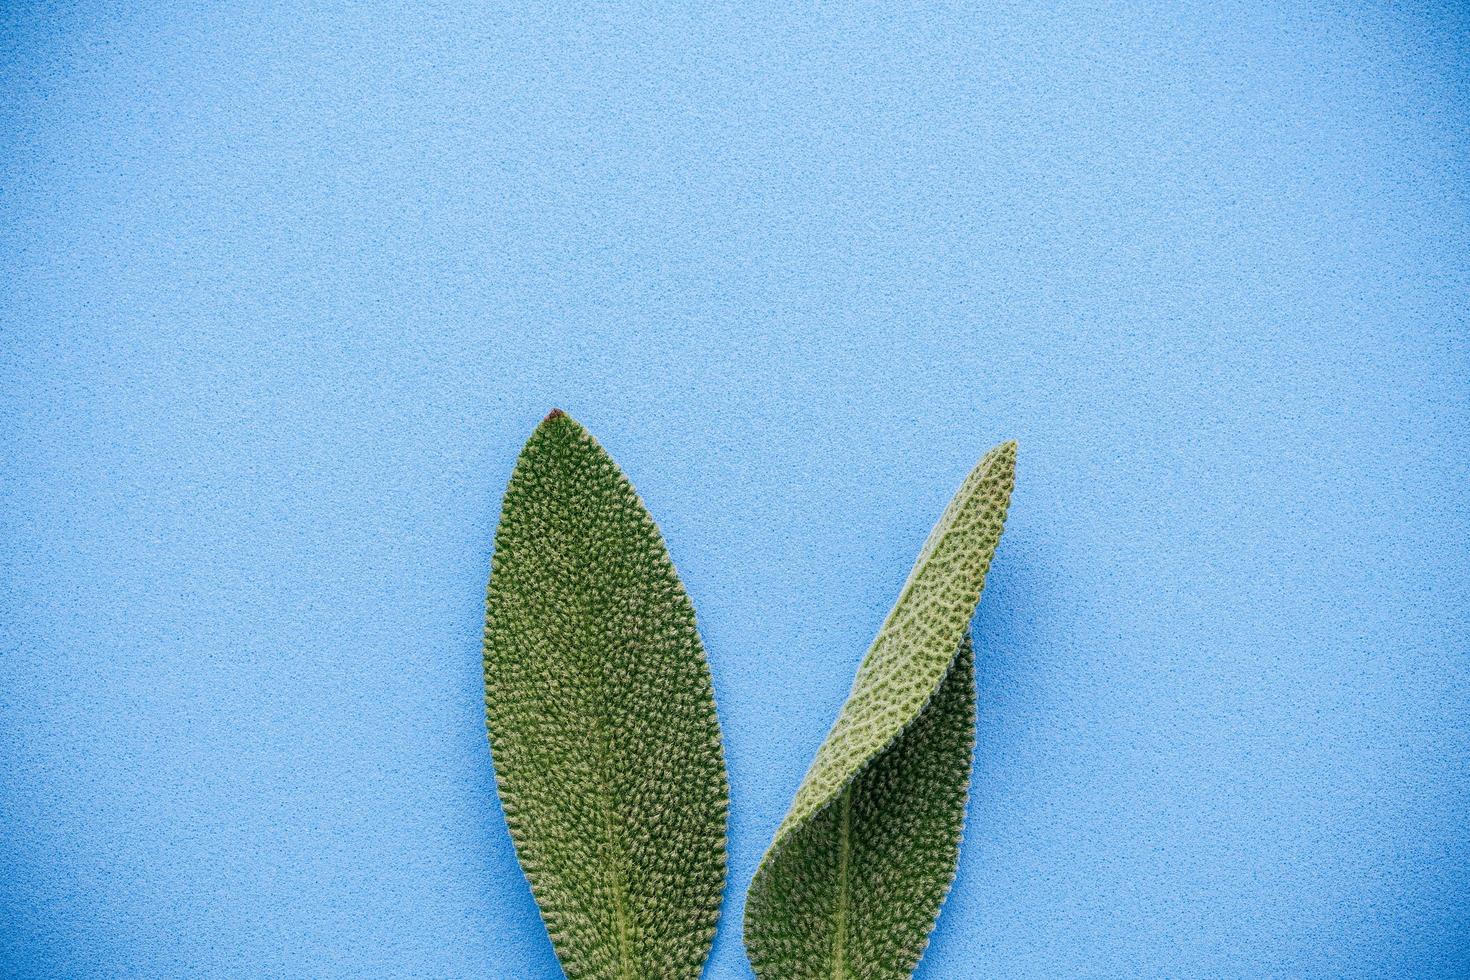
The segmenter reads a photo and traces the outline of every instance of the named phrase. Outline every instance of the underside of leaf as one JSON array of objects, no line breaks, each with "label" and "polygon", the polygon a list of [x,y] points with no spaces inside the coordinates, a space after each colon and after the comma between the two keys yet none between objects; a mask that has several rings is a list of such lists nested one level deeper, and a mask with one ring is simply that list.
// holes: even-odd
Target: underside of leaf
[{"label": "underside of leaf", "polygon": [[567,976],[611,980],[698,977],[712,942],[724,881],[727,786],[712,688],[691,605],[670,562],[661,535],[633,488],[601,446],[573,419],[556,411],[538,427],[521,454],[504,499],[488,591],[484,658],[487,719],[501,800],[518,856]]},{"label": "underside of leaf", "polygon": [[828,806],[787,836],[778,862],[770,862],[752,885],[750,902],[760,909],[763,923],[752,950],[759,976],[783,978],[876,978],[909,976],[920,958],[926,938],[947,893],[957,859],[974,743],[975,694],[972,651],[967,640],[935,697],[908,729],[877,757]]},{"label": "underside of leaf", "polygon": [[972,755],[975,701],[973,655],[967,633],[1003,524],[1014,477],[1015,443],[1006,443],[988,453],[969,475],[928,538],[899,597],[862,664],[847,702],[810,768],[749,889],[744,936],[752,965],[761,980],[881,980],[908,977],[918,962],[955,871]]}]

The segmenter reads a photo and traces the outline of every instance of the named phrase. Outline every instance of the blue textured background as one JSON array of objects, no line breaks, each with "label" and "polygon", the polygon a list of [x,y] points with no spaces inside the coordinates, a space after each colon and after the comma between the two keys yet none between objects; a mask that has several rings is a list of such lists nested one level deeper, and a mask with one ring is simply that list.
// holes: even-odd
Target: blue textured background
[{"label": "blue textured background", "polygon": [[931,522],[981,451],[1011,436],[1023,450],[1012,518],[976,625],[982,688],[979,751],[963,866],[920,976],[1457,977],[1470,964],[1470,16],[1463,7],[1340,3],[935,7],[912,13],[799,4],[493,9],[454,6],[142,5],[8,3],[0,17],[0,419],[0,972],[8,976],[560,976],[502,825],[481,722],[481,599],[500,496],[520,443],[553,404],[587,423],[630,473],[664,530],[699,612],[720,701],[733,794],[729,898],[709,977],[747,976],[738,930],[745,885]]}]

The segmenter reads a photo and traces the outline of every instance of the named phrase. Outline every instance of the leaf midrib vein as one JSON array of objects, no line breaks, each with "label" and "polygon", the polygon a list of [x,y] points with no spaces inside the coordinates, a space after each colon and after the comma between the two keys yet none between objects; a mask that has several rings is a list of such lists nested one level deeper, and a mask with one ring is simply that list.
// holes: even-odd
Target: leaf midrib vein
[{"label": "leaf midrib vein", "polygon": [[832,951],[832,980],[845,980],[848,976],[846,960],[847,928],[850,900],[850,875],[851,841],[850,837],[852,786],[843,791],[840,803],[838,830],[839,835],[838,888]]},{"label": "leaf midrib vein", "polygon": [[[604,827],[612,857],[609,875],[618,948],[618,980],[638,980],[632,946],[632,934],[628,911],[629,898],[624,864],[627,857],[624,830],[609,777],[615,763],[609,719],[607,664],[606,659],[593,657],[594,668],[589,675],[595,679],[590,715],[599,760],[596,769],[596,783],[600,792]],[[581,604],[584,625],[607,622],[608,618],[595,589],[589,589],[590,600]],[[600,644],[594,628],[582,648],[596,650]],[[583,544],[584,553],[596,550]]]},{"label": "leaf midrib vein", "polygon": [[[611,849],[621,850],[621,825],[613,801],[613,793],[608,785],[606,775],[612,763],[612,754],[605,723],[601,711],[591,713],[602,764],[597,768],[597,780],[600,791],[606,833]],[[620,980],[635,980],[627,906],[628,899],[621,858],[619,853],[611,863],[611,888],[618,942]]]}]

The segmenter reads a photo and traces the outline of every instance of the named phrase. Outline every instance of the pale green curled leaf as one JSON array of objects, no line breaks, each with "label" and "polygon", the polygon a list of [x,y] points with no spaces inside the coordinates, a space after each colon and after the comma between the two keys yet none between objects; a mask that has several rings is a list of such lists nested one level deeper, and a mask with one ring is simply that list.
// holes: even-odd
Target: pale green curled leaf
[{"label": "pale green curled leaf", "polygon": [[967,633],[1002,529],[1014,479],[1016,444],[1008,441],[989,452],[970,473],[926,541],[902,591],[860,667],[849,697],[804,779],[749,888],[745,917],[745,941],[750,961],[761,980],[880,980],[909,977],[920,958],[956,869],[973,748],[975,703],[973,657]]},{"label": "pale green curled leaf", "polygon": [[600,445],[572,418],[553,411],[525,444],[504,498],[488,590],[484,653],[487,718],[500,795],[512,840],[566,975],[599,980],[698,978],[713,938],[723,889],[728,791],[711,681],[691,606],[653,521],[628,480]]}]

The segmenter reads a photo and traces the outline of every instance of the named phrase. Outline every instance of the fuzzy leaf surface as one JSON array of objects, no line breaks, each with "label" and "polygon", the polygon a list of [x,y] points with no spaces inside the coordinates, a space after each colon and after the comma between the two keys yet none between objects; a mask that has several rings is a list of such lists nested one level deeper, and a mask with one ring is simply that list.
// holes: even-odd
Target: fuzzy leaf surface
[{"label": "fuzzy leaf surface", "polygon": [[745,943],[752,964],[761,980],[881,980],[908,977],[921,956],[956,868],[973,747],[974,693],[973,655],[967,634],[1003,526],[1013,484],[1016,447],[1012,441],[994,448],[972,470],[928,537],[900,595],[859,668],[851,693],[806,775],[750,886],[745,915]]},{"label": "fuzzy leaf surface", "polygon": [[566,975],[579,980],[643,980],[699,977],[712,942],[724,880],[728,791],[711,681],[690,602],[670,561],[662,537],[633,487],[602,447],[572,418],[555,411],[532,434],[517,463],[504,498],[489,583],[484,648],[486,712],[499,792],[516,851]]}]

